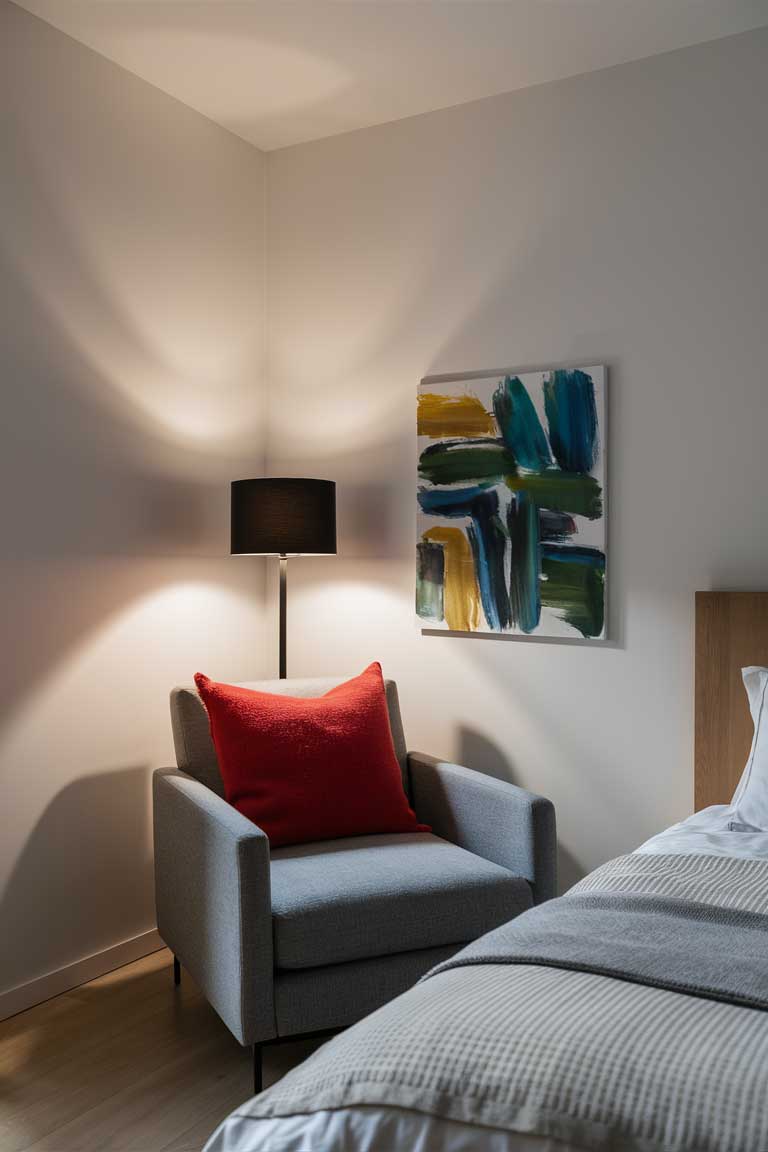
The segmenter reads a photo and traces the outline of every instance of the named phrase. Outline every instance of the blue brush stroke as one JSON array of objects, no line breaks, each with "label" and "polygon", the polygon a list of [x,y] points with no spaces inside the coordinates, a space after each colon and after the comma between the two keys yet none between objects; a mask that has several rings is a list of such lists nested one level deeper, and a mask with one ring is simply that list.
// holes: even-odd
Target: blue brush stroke
[{"label": "blue brush stroke", "polygon": [[507,376],[499,385],[493,395],[493,410],[503,441],[520,466],[530,471],[541,471],[552,463],[548,442],[531,399],[520,378]]},{"label": "blue brush stroke", "polygon": [[542,559],[557,561],[566,561],[599,569],[605,569],[605,554],[597,548],[553,545],[542,545],[541,554]]},{"label": "blue brush stroke", "polygon": [[526,493],[519,493],[508,509],[508,523],[511,549],[510,600],[513,618],[524,633],[531,633],[539,625],[541,610],[540,579],[541,574],[539,540],[540,525],[538,508]]},{"label": "blue brush stroke", "polygon": [[496,631],[509,627],[511,620],[509,598],[504,571],[504,559],[507,537],[499,516],[499,496],[494,487],[475,486],[465,489],[440,490],[421,488],[418,493],[418,502],[423,512],[449,518],[469,518],[472,522],[466,531],[472,551],[483,610],[490,629]]},{"label": "blue brush stroke", "polygon": [[471,516],[472,512],[467,510],[472,506],[474,501],[485,496],[493,495],[495,502],[495,508],[498,512],[498,496],[493,490],[497,481],[489,481],[488,484],[481,484],[462,489],[437,489],[421,487],[418,491],[417,497],[420,508],[423,512],[440,516],[453,517]]},{"label": "blue brush stroke", "polygon": [[466,530],[472,551],[482,604],[488,627],[495,632],[510,627],[511,613],[504,572],[504,556],[507,540],[501,521],[497,516],[486,520],[475,518]]},{"label": "blue brush stroke", "polygon": [[564,471],[579,473],[589,473],[594,466],[598,448],[598,425],[593,380],[587,373],[577,370],[554,370],[544,384],[545,410],[548,422],[550,443],[557,462]]}]

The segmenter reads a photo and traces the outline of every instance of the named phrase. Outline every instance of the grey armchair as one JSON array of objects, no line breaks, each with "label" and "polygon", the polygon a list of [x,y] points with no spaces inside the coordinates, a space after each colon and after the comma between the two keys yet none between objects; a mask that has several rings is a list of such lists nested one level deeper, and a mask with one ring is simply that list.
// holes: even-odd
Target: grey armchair
[{"label": "grey armchair", "polygon": [[[240,1044],[254,1046],[254,1091],[260,1091],[262,1046],[288,1038],[339,1030],[366,1015],[416,982],[426,971],[474,939],[555,893],[555,817],[552,803],[515,786],[419,753],[406,753],[395,683],[385,682],[393,740],[409,798],[420,820],[431,825],[434,833],[375,835],[271,849],[263,831],[226,802],[205,708],[194,688],[175,688],[170,697],[177,768],[156,771],[153,781],[156,897],[159,932],[174,954],[176,982],[183,963]],[[297,696],[320,696],[341,680],[315,679],[259,682],[247,686]]]}]

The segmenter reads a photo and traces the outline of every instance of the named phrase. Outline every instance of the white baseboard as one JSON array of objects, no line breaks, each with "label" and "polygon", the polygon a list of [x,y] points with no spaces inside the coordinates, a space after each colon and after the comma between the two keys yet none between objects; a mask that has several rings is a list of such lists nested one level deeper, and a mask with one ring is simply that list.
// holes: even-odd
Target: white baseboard
[{"label": "white baseboard", "polygon": [[0,993],[0,1021],[74,988],[164,947],[165,946],[156,928],[38,978]]}]

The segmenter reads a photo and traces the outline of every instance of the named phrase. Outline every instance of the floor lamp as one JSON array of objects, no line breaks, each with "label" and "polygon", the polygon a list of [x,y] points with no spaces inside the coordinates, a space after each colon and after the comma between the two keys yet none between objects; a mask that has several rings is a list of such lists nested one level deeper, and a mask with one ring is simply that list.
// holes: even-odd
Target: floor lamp
[{"label": "floor lamp", "polygon": [[278,555],[280,567],[279,618],[279,678],[286,679],[287,561],[289,556],[336,554],[335,482],[325,480],[299,478],[260,478],[234,481],[231,485],[231,555]]}]

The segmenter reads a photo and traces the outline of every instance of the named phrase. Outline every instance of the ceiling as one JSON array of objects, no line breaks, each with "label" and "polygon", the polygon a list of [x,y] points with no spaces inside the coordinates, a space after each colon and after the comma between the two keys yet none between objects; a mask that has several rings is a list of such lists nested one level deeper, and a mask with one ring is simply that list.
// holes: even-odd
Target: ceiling
[{"label": "ceiling", "polygon": [[264,150],[319,138],[621,63],[768,24],[768,0],[16,0],[21,6]]}]

